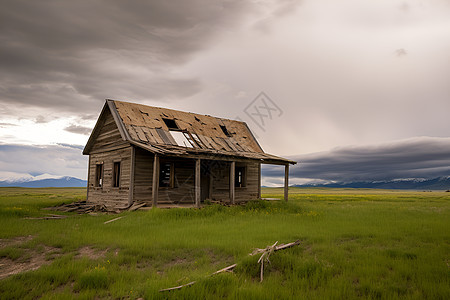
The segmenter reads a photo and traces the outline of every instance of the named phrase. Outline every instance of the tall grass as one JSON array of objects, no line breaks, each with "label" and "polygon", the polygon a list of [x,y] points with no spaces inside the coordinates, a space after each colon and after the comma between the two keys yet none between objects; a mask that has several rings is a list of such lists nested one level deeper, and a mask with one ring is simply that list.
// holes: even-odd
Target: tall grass
[{"label": "tall grass", "polygon": [[[32,240],[0,251],[6,257],[17,260],[42,244],[59,248],[62,254],[50,264],[34,271],[16,275],[0,281],[0,298],[115,298],[182,299],[219,298],[244,299],[450,299],[450,243],[449,192],[414,192],[359,190],[305,189],[292,188],[289,203],[278,201],[256,201],[241,207],[226,207],[213,205],[200,209],[161,209],[122,213],[123,218],[108,224],[103,223],[117,216],[107,215],[96,216],[69,214],[69,218],[57,220],[28,220],[23,217],[47,214],[41,208],[59,203],[78,200],[84,197],[85,189],[0,189],[0,239],[32,235]],[[259,282],[258,258],[247,256],[255,247],[262,248],[275,242],[288,242],[301,239],[301,246],[274,253],[265,271],[263,283]],[[76,253],[84,246],[107,250],[106,255],[97,259],[80,258]],[[210,277],[211,273],[232,263],[239,263],[234,272]],[[159,293],[159,289],[186,283],[195,280],[195,285],[171,292]],[[281,197],[283,191],[278,189],[263,189],[266,197]]]}]

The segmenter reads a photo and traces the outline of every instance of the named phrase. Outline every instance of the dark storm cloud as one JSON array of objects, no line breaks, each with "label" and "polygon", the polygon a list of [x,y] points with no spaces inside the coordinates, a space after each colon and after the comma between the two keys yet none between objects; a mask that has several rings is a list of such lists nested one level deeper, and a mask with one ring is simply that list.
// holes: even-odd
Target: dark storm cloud
[{"label": "dark storm cloud", "polygon": [[81,154],[81,146],[69,145],[60,144],[60,145],[33,146],[29,145],[8,145],[0,144],[0,172],[27,174],[41,174],[46,173],[54,175],[69,175],[85,179],[87,170],[87,157]]},{"label": "dark storm cloud", "polygon": [[[416,138],[377,146],[363,146],[338,148],[327,152],[291,157],[300,163],[291,168],[290,175],[292,179],[317,179],[329,181],[381,180],[385,180],[401,178],[430,178],[450,175],[450,138]],[[267,166],[263,170],[263,175],[269,177],[276,177],[283,176],[281,169]]]},{"label": "dark storm cloud", "polygon": [[88,109],[87,103],[92,100],[101,101],[109,97],[130,99],[164,99],[172,97],[186,97],[196,93],[202,88],[198,78],[187,78],[176,73],[178,66],[186,62],[195,52],[205,48],[216,35],[237,25],[239,21],[249,10],[248,2],[238,0],[224,1],[196,0],[192,1],[51,1],[2,0],[0,4],[0,63],[2,67],[0,71],[0,102],[56,108],[80,112]]}]

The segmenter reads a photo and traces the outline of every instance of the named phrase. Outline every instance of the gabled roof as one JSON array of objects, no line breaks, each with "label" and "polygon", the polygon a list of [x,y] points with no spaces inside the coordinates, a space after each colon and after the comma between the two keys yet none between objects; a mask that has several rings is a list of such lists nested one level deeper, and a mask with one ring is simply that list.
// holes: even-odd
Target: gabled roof
[{"label": "gabled roof", "polygon": [[264,153],[254,136],[245,122],[180,111],[169,109],[113,100],[107,100],[101,114],[82,154],[89,154],[101,126],[101,120],[105,110],[109,109],[119,130],[122,139],[134,145],[154,153],[158,153],[164,155],[190,157],[197,155],[206,156],[224,156],[253,159],[268,163],[289,164],[297,163],[287,159]]}]

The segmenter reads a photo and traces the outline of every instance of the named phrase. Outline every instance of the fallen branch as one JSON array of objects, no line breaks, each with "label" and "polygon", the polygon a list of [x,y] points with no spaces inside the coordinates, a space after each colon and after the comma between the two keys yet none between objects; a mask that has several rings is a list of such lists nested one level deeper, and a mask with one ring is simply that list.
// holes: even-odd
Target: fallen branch
[{"label": "fallen branch", "polygon": [[106,221],[102,224],[107,224],[118,220],[124,217],[122,216],[120,217],[119,217],[112,219],[108,221]]},{"label": "fallen branch", "polygon": [[[168,291],[179,289],[180,289],[187,286],[193,285],[197,281],[192,281],[192,282],[182,285],[170,288],[166,288],[166,289],[159,290],[159,292]],[[219,270],[209,275],[210,276],[212,276],[223,272],[227,272],[231,270],[236,267],[237,264],[234,264]]]},{"label": "fallen branch", "polygon": [[[263,279],[264,260],[269,263],[270,263],[269,257],[273,252],[286,249],[300,244],[300,240],[285,244],[277,245],[278,241],[274,243],[274,244],[263,249],[256,248],[253,252],[248,255],[252,255],[250,256],[262,253],[261,257],[259,258],[258,263],[261,263],[261,269],[260,273],[261,283]],[[170,291],[180,289],[184,287],[190,286],[196,283],[196,281],[192,281],[192,282],[174,287],[159,290],[159,292]],[[219,270],[209,275],[210,276],[225,272],[232,271],[238,264],[234,264]]]},{"label": "fallen branch", "polygon": [[222,269],[219,270],[211,274],[210,276],[218,274],[223,272],[227,272],[233,269],[238,265],[236,264],[232,264],[234,265],[231,265]]}]

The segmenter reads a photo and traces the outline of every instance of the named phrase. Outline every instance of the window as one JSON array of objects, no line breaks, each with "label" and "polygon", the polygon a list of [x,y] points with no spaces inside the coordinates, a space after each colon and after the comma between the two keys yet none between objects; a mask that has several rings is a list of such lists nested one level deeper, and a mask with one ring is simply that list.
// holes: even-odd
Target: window
[{"label": "window", "polygon": [[179,130],[181,130],[178,126],[174,119],[171,119],[163,118],[164,123],[165,123],[169,130],[181,131]]},{"label": "window", "polygon": [[225,135],[228,137],[231,137],[232,136],[230,132],[227,130],[226,126],[222,125],[220,125],[220,127]]},{"label": "window", "polygon": [[245,187],[246,185],[246,168],[242,166],[236,166],[235,169],[235,187]]},{"label": "window", "polygon": [[96,164],[95,177],[95,187],[102,187],[103,181],[103,164]]},{"label": "window", "polygon": [[120,187],[120,179],[121,163],[119,162],[114,162],[113,167],[113,174],[112,179],[113,187]]},{"label": "window", "polygon": [[169,132],[175,141],[178,146],[193,148],[195,144],[193,140],[192,140],[187,132],[173,131],[169,131]]},{"label": "window", "polygon": [[174,167],[173,163],[161,163],[160,166],[159,187],[174,187],[174,176],[173,171]]}]

